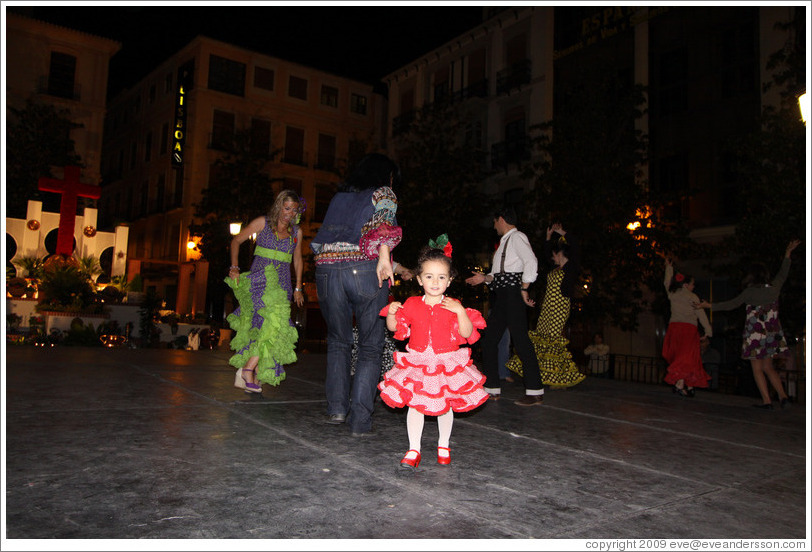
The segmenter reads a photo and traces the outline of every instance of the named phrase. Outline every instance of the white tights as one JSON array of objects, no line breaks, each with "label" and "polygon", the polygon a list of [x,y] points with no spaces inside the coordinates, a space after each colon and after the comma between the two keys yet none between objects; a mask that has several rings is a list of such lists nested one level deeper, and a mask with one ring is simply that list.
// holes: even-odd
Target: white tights
[{"label": "white tights", "polygon": [[[407,415],[407,429],[409,440],[409,448],[419,452],[421,449],[421,441],[425,416],[415,408],[409,407]],[[448,448],[453,425],[453,410],[449,409],[446,413],[437,417],[439,435],[438,442],[438,446]]]}]

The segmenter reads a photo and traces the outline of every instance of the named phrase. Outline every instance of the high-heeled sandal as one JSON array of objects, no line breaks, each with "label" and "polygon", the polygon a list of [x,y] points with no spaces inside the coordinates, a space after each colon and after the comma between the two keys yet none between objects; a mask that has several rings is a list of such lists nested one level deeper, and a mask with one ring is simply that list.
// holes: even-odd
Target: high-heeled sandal
[{"label": "high-heeled sandal", "polygon": [[[417,468],[421,460],[421,455],[419,451],[412,449],[410,449],[404,456],[399,466],[403,469],[411,469],[413,470]],[[413,452],[416,454],[416,458],[409,458],[409,454]]]},{"label": "high-heeled sandal", "polygon": [[[450,456],[450,449],[447,447],[442,447],[438,446],[437,453],[438,451],[437,460],[438,464],[443,465],[449,465],[451,461]],[[445,451],[445,455],[441,455],[441,451]]]},{"label": "high-heeled sandal", "polygon": [[675,385],[674,385],[672,390],[674,391],[672,392],[682,396],[685,397],[689,396],[687,390],[686,392],[685,388],[680,388]]},{"label": "high-heeled sandal", "polygon": [[[245,379],[244,375],[241,376],[245,384],[245,391],[248,393],[261,393],[262,389],[260,384],[254,383],[250,383]],[[254,369],[243,368],[242,371],[245,372],[254,372]]]}]

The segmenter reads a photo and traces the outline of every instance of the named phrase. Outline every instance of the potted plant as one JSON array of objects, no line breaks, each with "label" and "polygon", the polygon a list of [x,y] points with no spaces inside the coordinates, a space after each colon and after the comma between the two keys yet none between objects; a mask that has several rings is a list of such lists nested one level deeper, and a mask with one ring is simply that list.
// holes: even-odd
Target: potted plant
[{"label": "potted plant", "polygon": [[144,301],[143,282],[140,272],[134,276],[129,282],[127,294],[127,304],[140,304]]},{"label": "potted plant", "polygon": [[[25,285],[25,289],[22,293],[28,298],[35,298],[38,288],[43,276],[44,268],[44,263],[43,259],[33,256],[24,256],[11,262],[22,269],[23,273],[21,279],[13,278],[15,282],[24,279]],[[17,298],[22,295],[16,295]]]}]

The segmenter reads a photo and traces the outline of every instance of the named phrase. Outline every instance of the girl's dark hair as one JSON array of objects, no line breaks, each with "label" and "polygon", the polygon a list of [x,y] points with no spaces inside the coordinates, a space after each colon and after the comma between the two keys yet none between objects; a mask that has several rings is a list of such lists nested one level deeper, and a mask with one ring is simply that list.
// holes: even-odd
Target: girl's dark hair
[{"label": "girl's dark hair", "polygon": [[745,276],[742,282],[743,286],[745,287],[766,285],[770,283],[770,278],[768,269],[763,263],[758,262],[751,263]]},{"label": "girl's dark hair", "polygon": [[389,186],[395,189],[399,186],[401,179],[400,169],[397,164],[385,155],[377,153],[370,153],[362,158],[352,173],[339,188],[339,192],[357,192],[367,189]]},{"label": "girl's dark hair", "polygon": [[450,278],[456,278],[457,272],[453,266],[451,258],[447,257],[441,249],[433,248],[425,245],[421,250],[418,256],[416,269],[418,274],[422,273],[424,263],[428,261],[443,261],[447,266],[449,270],[449,274]]},{"label": "girl's dark hair", "polygon": [[[689,283],[695,279],[692,275],[680,272],[675,269],[669,288],[669,292],[673,292],[681,288],[683,284]],[[682,281],[677,281],[677,276],[682,276]]]}]

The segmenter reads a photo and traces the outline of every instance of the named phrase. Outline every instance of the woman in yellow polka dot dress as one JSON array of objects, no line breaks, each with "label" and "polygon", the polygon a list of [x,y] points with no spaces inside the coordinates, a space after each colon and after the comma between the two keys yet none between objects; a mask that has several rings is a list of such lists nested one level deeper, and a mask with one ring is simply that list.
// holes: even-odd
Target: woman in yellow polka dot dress
[{"label": "woman in yellow polka dot dress", "polygon": [[[555,266],[548,274],[546,291],[536,329],[528,332],[537,356],[543,384],[555,388],[565,388],[575,386],[587,377],[578,370],[567,347],[569,340],[564,337],[563,331],[570,314],[571,297],[580,271],[580,248],[576,237],[564,230],[561,224],[557,223],[547,228],[547,239],[545,245],[545,256],[552,259]],[[507,364],[508,369],[522,376],[522,365],[518,356],[514,355]]]}]

